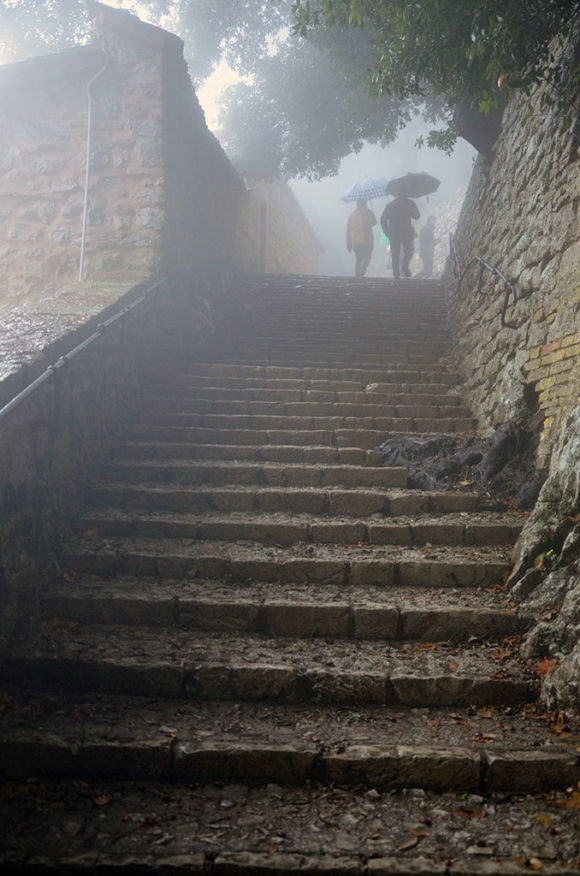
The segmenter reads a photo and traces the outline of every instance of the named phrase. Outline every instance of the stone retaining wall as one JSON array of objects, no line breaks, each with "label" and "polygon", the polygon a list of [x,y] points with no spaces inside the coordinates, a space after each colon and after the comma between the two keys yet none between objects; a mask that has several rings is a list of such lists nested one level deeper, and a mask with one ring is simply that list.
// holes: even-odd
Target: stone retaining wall
[{"label": "stone retaining wall", "polygon": [[[0,68],[0,258],[2,262],[1,310],[19,304],[26,298],[48,295],[78,279],[83,222],[89,105],[88,88],[92,96],[87,229],[83,277],[90,281],[107,280],[137,282],[148,277],[170,273],[187,283],[200,278],[210,282],[240,269],[240,264],[262,264],[260,215],[245,203],[253,199],[206,124],[184,61],[182,40],[165,30],[145,24],[131,14],[90,0],[95,44]],[[317,271],[312,252],[317,245],[311,228],[299,209],[280,211],[276,205],[285,189],[282,184],[261,193],[267,209],[268,259],[262,270]],[[241,221],[245,234],[237,233]]]},{"label": "stone retaining wall", "polygon": [[[538,89],[529,97],[515,96],[505,110],[501,132],[491,158],[478,157],[455,237],[462,269],[475,254],[500,270],[516,286],[518,301],[505,315],[511,327],[502,327],[500,318],[504,299],[503,282],[484,274],[481,294],[477,293],[479,267],[473,266],[464,280],[460,296],[452,265],[449,261],[443,278],[448,284],[448,305],[457,342],[458,358],[473,408],[483,426],[501,423],[539,406],[545,416],[538,461],[539,467],[545,468],[564,419],[578,401],[580,385],[580,233],[577,208],[580,202],[580,179],[578,126],[566,126],[557,111],[551,112],[541,104],[542,89]],[[571,61],[574,55],[574,39],[570,39],[565,56]],[[578,100],[573,81],[568,86],[570,101]]]}]

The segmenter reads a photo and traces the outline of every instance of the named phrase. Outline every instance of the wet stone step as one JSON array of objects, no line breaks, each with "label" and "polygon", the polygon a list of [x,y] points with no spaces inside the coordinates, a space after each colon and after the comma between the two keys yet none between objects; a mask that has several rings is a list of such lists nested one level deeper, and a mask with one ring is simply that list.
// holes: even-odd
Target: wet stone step
[{"label": "wet stone step", "polygon": [[[422,369],[410,369],[404,363],[390,369],[374,367],[357,368],[353,367],[289,366],[261,364],[242,364],[238,365],[221,362],[194,363],[189,369],[182,365],[177,372],[186,378],[192,376],[197,380],[205,376],[215,380],[225,378],[248,381],[278,379],[282,380],[295,379],[307,381],[325,381],[338,384],[344,381],[357,382],[365,385],[370,382],[387,383],[391,382],[436,383],[458,384],[458,378],[455,372],[442,364],[438,364],[436,368]],[[387,379],[391,373],[397,378],[393,381]]]},{"label": "wet stone step", "polygon": [[141,424],[132,429],[132,437],[139,440],[228,444],[251,445],[283,445],[347,447],[356,447],[367,450],[376,450],[385,441],[393,437],[406,437],[409,433],[445,437],[455,437],[458,432],[472,432],[471,421],[441,419],[439,420],[390,420],[388,428],[380,429],[338,428],[334,429],[297,428],[291,429],[227,428],[209,428],[200,426],[158,425]]},{"label": "wet stone step", "polygon": [[[573,748],[543,734],[525,714],[511,716],[512,733],[508,733],[500,710],[480,709],[487,717],[434,709],[428,726],[419,710],[397,711],[393,709],[348,711],[337,705],[335,713],[342,731],[340,742],[335,739],[334,727],[322,710],[286,705],[277,715],[267,706],[245,703],[234,708],[228,703],[159,702],[137,697],[128,713],[126,702],[113,696],[27,697],[17,692],[6,705],[0,736],[0,771],[88,779],[172,780],[182,782],[237,782],[293,786],[311,783],[330,783],[343,788],[363,786],[381,791],[408,787],[442,791],[490,793],[517,788],[520,793],[564,787],[580,775]],[[83,719],[88,712],[94,716],[88,727]]]},{"label": "wet stone step", "polygon": [[52,588],[42,601],[45,618],[61,618],[79,623],[175,626],[193,630],[258,634],[277,637],[304,638],[319,637],[394,640],[452,641],[457,642],[477,639],[494,641],[521,633],[530,626],[531,617],[504,606],[494,597],[476,589],[468,595],[454,590],[433,588],[426,593],[409,587],[404,592],[361,586],[276,585],[251,582],[245,585],[224,581],[183,581],[125,577],[108,580],[78,577],[73,583],[65,582]]},{"label": "wet stone step", "polygon": [[383,457],[379,450],[365,450],[361,448],[288,445],[237,445],[201,444],[166,442],[141,442],[126,442],[117,447],[117,459],[185,459],[208,460],[233,460],[269,463],[299,463],[333,465],[379,466],[383,464]]},{"label": "wet stone step", "polygon": [[77,526],[79,532],[93,531],[100,536],[217,539],[224,541],[250,541],[264,544],[287,545],[299,542],[319,544],[342,544],[345,548],[360,544],[423,545],[512,545],[519,535],[523,522],[520,515],[465,514],[436,517],[396,518],[388,522],[361,520],[345,517],[336,520],[308,515],[286,515],[278,511],[267,515],[236,513],[226,516],[208,512],[204,514],[139,513],[135,511],[122,511],[113,508],[81,516]]},{"label": "wet stone step", "polygon": [[108,482],[94,485],[89,492],[91,507],[99,509],[114,507],[124,510],[183,512],[247,512],[270,513],[279,512],[337,516],[362,517],[377,515],[377,523],[383,522],[379,518],[419,514],[439,514],[476,511],[480,504],[480,497],[475,493],[412,491],[391,489],[331,488],[287,488],[283,489],[242,487],[233,488],[221,487],[191,489],[154,484],[146,485]]},{"label": "wet stone step", "polygon": [[403,393],[397,384],[393,388],[378,390],[378,384],[369,384],[368,389],[355,384],[358,390],[344,391],[301,388],[276,389],[272,388],[234,389],[217,386],[205,387],[188,386],[174,387],[168,392],[165,385],[151,384],[142,401],[157,406],[195,405],[201,402],[226,404],[234,402],[247,403],[277,404],[282,405],[309,402],[319,402],[325,404],[352,405],[361,406],[366,404],[399,406],[408,405],[411,394],[413,404],[418,406],[439,404],[451,407],[462,407],[462,400],[459,395],[450,394],[448,385],[433,388],[433,392],[422,392],[417,388]]},{"label": "wet stone step", "polygon": [[341,402],[324,402],[312,399],[305,401],[241,401],[229,399],[219,400],[192,398],[148,398],[143,400],[142,407],[144,412],[168,413],[172,415],[195,414],[303,417],[307,419],[314,417],[339,417],[344,418],[357,417],[357,424],[363,425],[360,420],[378,417],[385,418],[429,418],[433,417],[452,418],[471,418],[468,409],[456,403],[456,399],[451,398],[452,404],[434,399],[422,404],[405,404],[393,405],[377,403],[370,394],[365,402],[356,404]]},{"label": "wet stone step", "polygon": [[77,693],[92,692],[219,701],[306,703],[337,705],[385,705],[400,707],[502,706],[523,704],[537,698],[539,690],[538,676],[515,658],[496,661],[488,649],[474,646],[451,650],[447,644],[429,643],[429,650],[415,643],[399,644],[368,640],[285,639],[162,628],[95,625],[81,626],[63,621],[39,625],[35,636],[14,645],[3,664],[0,677],[4,687]]},{"label": "wet stone step", "polygon": [[241,485],[250,486],[254,485],[284,487],[316,487],[323,488],[328,486],[381,487],[405,487],[407,483],[407,469],[394,467],[363,467],[346,465],[336,466],[256,464],[213,462],[173,461],[118,462],[109,464],[103,472],[103,478],[119,482],[134,483],[158,482],[194,485]]},{"label": "wet stone step", "polygon": [[292,431],[331,431],[335,432],[347,430],[355,432],[433,432],[439,430],[445,432],[469,431],[475,428],[476,422],[474,418],[461,416],[461,409],[447,409],[452,411],[452,417],[444,416],[445,411],[435,407],[429,417],[351,416],[328,416],[320,415],[302,416],[288,415],[232,414],[190,413],[156,411],[149,408],[143,411],[142,418],[144,424],[148,426],[163,426],[185,428],[206,428],[227,431],[239,430]]},{"label": "wet stone step", "polygon": [[[217,397],[221,394],[229,398],[242,398],[247,397],[261,399],[274,398],[287,393],[300,393],[300,398],[309,398],[313,393],[324,394],[323,400],[328,400],[328,393],[332,399],[347,400],[351,393],[362,394],[366,398],[368,393],[379,397],[397,394],[407,401],[411,394],[414,399],[421,394],[431,397],[448,394],[458,390],[448,383],[409,383],[397,381],[374,380],[368,381],[334,380],[276,379],[256,378],[247,382],[243,379],[203,377],[190,376],[179,372],[167,378],[167,383],[171,384],[170,396],[189,394],[200,396]],[[160,391],[164,391],[168,388],[166,382],[157,380],[148,384],[148,388],[155,387]]]},{"label": "wet stone step", "polygon": [[186,539],[135,539],[109,538],[105,540],[89,534],[70,540],[65,551],[66,564],[71,571],[105,576],[120,575],[158,576],[164,578],[221,578],[237,581],[278,581],[282,583],[316,583],[395,586],[456,586],[467,587],[500,585],[509,567],[507,552],[497,548],[406,548],[375,544],[372,548],[354,547],[346,553],[337,546],[301,545],[282,547],[266,547],[254,544],[243,545],[216,541],[205,542]]}]

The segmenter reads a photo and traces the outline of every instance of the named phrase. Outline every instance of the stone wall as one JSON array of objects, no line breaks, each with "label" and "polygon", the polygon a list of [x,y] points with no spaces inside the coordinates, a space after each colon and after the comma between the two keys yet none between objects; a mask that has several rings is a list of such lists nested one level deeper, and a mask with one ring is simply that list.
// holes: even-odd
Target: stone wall
[{"label": "stone wall", "polygon": [[[133,15],[89,0],[95,40],[93,45],[0,68],[0,255],[2,266],[0,306],[3,310],[27,298],[54,293],[63,285],[78,280],[82,236],[89,105],[87,87],[92,95],[87,234],[83,276],[87,281],[112,280],[133,284],[148,277],[170,273],[187,283],[200,277],[211,283],[245,264],[260,264],[262,214],[253,210],[252,198],[209,129],[187,73],[182,40],[162,29],[147,25]],[[306,265],[315,270],[313,231],[296,203],[279,210],[282,194],[267,200],[268,259],[263,269],[303,271]],[[245,231],[238,236],[240,221]]]},{"label": "stone wall", "polygon": [[[564,125],[561,114],[547,110],[541,103],[541,88],[529,97],[513,97],[504,114],[501,133],[490,158],[478,157],[455,237],[462,270],[475,255],[499,269],[516,287],[518,302],[507,309],[506,320],[511,327],[501,327],[501,316],[505,288],[501,280],[485,273],[478,293],[478,266],[474,264],[463,281],[461,293],[450,261],[443,278],[448,284],[448,305],[457,342],[458,358],[473,408],[482,426],[502,423],[539,405],[545,416],[537,465],[544,469],[564,419],[578,401],[580,383],[580,227],[578,221],[580,179],[578,127]],[[565,53],[569,61],[574,56],[574,40],[570,40]],[[567,87],[570,101],[578,100],[573,82]]]},{"label": "stone wall", "polygon": [[245,273],[266,273],[279,274],[288,273],[317,274],[321,250],[321,245],[304,215],[300,206],[288,185],[280,180],[255,180],[250,184],[247,196],[241,207],[237,244],[240,270]]}]

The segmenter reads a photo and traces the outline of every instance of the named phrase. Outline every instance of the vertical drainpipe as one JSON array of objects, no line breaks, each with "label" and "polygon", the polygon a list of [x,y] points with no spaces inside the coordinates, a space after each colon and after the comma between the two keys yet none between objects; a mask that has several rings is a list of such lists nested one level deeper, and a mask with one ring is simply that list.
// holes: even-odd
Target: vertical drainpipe
[{"label": "vertical drainpipe", "polygon": [[86,244],[86,239],[88,208],[89,174],[90,174],[90,158],[92,135],[92,93],[91,89],[96,80],[102,75],[108,65],[109,59],[107,52],[103,50],[104,57],[104,61],[103,65],[87,84],[88,110],[87,133],[86,159],[84,201],[83,213],[82,232],[79,272],[79,281],[82,281],[84,272],[84,260]]}]

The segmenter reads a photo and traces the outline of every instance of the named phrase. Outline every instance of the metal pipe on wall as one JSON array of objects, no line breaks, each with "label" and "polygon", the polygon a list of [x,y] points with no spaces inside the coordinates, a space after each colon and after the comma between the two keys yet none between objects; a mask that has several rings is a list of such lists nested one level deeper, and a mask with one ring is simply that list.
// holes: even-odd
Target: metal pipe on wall
[{"label": "metal pipe on wall", "polygon": [[83,213],[81,246],[79,270],[79,281],[82,281],[84,272],[84,261],[86,245],[87,220],[88,212],[88,200],[90,165],[90,157],[92,137],[92,93],[91,88],[96,81],[104,72],[109,62],[109,57],[106,51],[102,50],[105,58],[103,65],[95,75],[91,78],[87,84],[88,108],[87,135],[84,200]]}]

